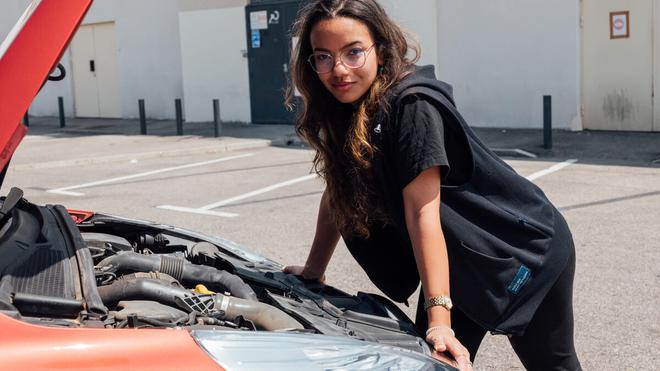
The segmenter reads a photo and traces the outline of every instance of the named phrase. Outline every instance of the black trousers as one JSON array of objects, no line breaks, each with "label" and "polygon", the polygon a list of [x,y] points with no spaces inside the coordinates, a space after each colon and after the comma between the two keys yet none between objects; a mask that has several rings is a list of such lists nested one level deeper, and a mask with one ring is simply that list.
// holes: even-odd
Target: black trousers
[{"label": "black trousers", "polygon": [[[543,300],[528,326],[523,336],[509,336],[509,342],[527,370],[582,370],[574,346],[574,324],[572,298],[575,267],[575,253],[573,252],[564,270]],[[451,315],[452,327],[456,334],[457,339],[467,348],[473,361],[487,330],[469,319],[460,310],[453,308]],[[427,316],[422,304],[418,304],[417,310],[416,325],[422,335],[428,326]],[[420,297],[419,303],[423,303],[424,298]]]}]

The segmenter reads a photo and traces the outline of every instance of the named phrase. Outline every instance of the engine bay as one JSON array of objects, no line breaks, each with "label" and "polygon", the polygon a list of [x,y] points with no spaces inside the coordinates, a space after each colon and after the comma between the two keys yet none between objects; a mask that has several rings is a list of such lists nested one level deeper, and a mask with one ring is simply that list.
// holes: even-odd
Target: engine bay
[{"label": "engine bay", "polygon": [[0,312],[28,322],[52,326],[114,328],[158,328],[179,327],[199,329],[306,332],[348,337],[393,345],[428,354],[428,347],[417,334],[412,323],[400,309],[389,300],[373,294],[359,293],[352,295],[317,281],[309,281],[281,272],[281,266],[267,259],[259,257],[226,240],[167,225],[93,213],[81,217],[57,205],[40,206],[30,203],[12,189],[0,208]]}]

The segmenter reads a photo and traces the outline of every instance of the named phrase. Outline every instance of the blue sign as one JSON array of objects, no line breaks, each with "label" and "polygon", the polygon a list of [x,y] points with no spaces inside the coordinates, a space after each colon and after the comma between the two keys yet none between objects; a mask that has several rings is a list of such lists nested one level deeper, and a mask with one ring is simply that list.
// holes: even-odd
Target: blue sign
[{"label": "blue sign", "polygon": [[251,40],[252,48],[260,48],[261,46],[261,35],[259,30],[253,30],[251,36]]}]

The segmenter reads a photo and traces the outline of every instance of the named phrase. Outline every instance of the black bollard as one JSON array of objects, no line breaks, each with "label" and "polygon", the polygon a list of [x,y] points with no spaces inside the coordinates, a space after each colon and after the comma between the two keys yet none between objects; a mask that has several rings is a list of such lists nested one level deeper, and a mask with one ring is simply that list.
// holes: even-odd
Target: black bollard
[{"label": "black bollard", "polygon": [[177,135],[183,135],[183,126],[182,107],[182,103],[181,99],[175,99],[176,120]]},{"label": "black bollard", "polygon": [[27,127],[29,127],[29,116],[27,110],[26,112],[23,119],[23,124]]},{"label": "black bollard", "polygon": [[146,135],[147,133],[147,126],[145,108],[145,103],[144,99],[139,99],[138,103],[139,105],[139,113],[140,127],[140,131],[141,135]]},{"label": "black bollard", "polygon": [[545,95],[543,98],[543,113],[544,117],[543,124],[544,148],[551,149],[553,144],[552,141],[552,97],[549,95]]},{"label": "black bollard", "polygon": [[64,104],[63,97],[58,97],[59,116],[60,128],[65,128],[66,124],[65,119]]},{"label": "black bollard", "polygon": [[213,105],[214,127],[214,135],[216,138],[220,136],[221,132],[221,128],[220,111],[220,103],[218,99],[213,99]]}]

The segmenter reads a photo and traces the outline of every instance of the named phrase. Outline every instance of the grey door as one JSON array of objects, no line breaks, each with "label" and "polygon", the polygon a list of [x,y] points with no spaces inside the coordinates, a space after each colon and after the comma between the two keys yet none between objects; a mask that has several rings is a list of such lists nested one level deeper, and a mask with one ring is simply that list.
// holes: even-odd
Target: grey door
[{"label": "grey door", "polygon": [[[290,47],[292,42],[290,29],[297,13],[299,1],[291,1],[272,4],[258,4],[246,6],[246,16],[251,107],[252,122],[260,124],[293,124],[294,114],[286,110],[284,103],[284,97],[289,78],[288,64]],[[255,23],[254,18],[260,15],[260,20]]]}]

